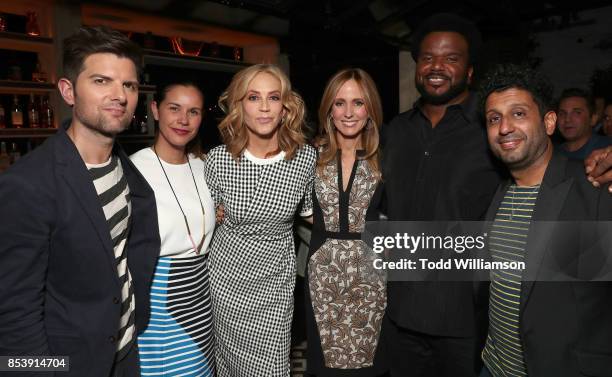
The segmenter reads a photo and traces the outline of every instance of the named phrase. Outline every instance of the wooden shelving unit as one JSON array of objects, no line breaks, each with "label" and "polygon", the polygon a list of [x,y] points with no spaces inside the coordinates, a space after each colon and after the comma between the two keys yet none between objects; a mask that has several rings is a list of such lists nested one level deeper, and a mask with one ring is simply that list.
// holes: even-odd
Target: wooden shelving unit
[{"label": "wooden shelving unit", "polygon": [[[119,30],[140,33],[150,32],[157,36],[170,38],[179,37],[193,41],[204,41],[208,43],[217,43],[222,46],[233,46],[241,48],[244,61],[211,57],[190,56],[152,49],[144,50],[144,65],[166,66],[170,69],[189,69],[213,72],[233,73],[251,64],[263,62],[275,63],[278,59],[279,43],[278,38],[245,32],[189,21],[177,20],[110,6],[51,0],[22,0],[0,2],[0,13],[25,16],[28,11],[36,11],[41,36],[34,36],[13,32],[0,32],[0,49],[36,53],[41,67],[46,74],[47,82],[26,81],[31,77],[26,73],[21,81],[12,81],[0,76],[0,96],[19,95],[21,103],[30,93],[39,96],[49,96],[54,113],[54,126],[59,127],[61,122],[71,115],[71,109],[65,105],[58,91],[56,83],[61,76],[61,41],[81,25],[105,25]],[[149,105],[154,97],[156,87],[152,85],[140,85],[139,90],[140,95],[139,106],[146,103],[147,121],[147,134],[127,133],[118,136],[118,140],[132,148],[144,146],[152,142],[155,132],[154,120]],[[29,150],[57,132],[57,128],[0,129],[0,142],[5,142],[9,145],[17,144],[19,148]],[[5,106],[5,116],[10,126],[11,110]],[[26,106],[23,102],[24,112],[23,116],[27,120]]]},{"label": "wooden shelving unit", "polygon": [[48,37],[38,36],[31,36],[26,34],[11,32],[0,32],[0,39],[16,41],[21,42],[25,42],[35,44],[48,45],[53,46],[53,39]]},{"label": "wooden shelving unit", "polygon": [[[33,94],[37,96],[45,95],[49,97],[51,106],[54,111],[53,127],[58,127],[58,108],[60,100],[56,85],[57,75],[56,55],[55,25],[53,7],[53,1],[45,0],[25,0],[17,2],[0,2],[0,12],[10,14],[25,16],[27,12],[32,11],[36,12],[38,25],[41,35],[35,36],[9,31],[0,32],[0,49],[36,53],[41,70],[45,72],[48,82],[27,81],[31,77],[25,77],[19,81],[7,80],[3,77],[0,81],[0,95],[17,95],[21,97]],[[45,138],[55,134],[57,128],[24,128],[18,129],[9,128],[0,130],[0,141],[10,142],[14,139]],[[8,121],[11,117],[10,108],[5,108],[5,116]],[[27,119],[26,105],[22,103],[24,112],[23,117]]]},{"label": "wooden shelving unit", "polygon": [[0,80],[0,94],[18,94],[41,93],[49,93],[54,92],[58,89],[55,83],[42,82],[22,81]]},{"label": "wooden shelving unit", "polygon": [[0,129],[0,140],[5,139],[11,139],[34,138],[46,138],[53,135],[58,131],[54,128],[21,128],[19,129],[9,128],[7,129]]}]

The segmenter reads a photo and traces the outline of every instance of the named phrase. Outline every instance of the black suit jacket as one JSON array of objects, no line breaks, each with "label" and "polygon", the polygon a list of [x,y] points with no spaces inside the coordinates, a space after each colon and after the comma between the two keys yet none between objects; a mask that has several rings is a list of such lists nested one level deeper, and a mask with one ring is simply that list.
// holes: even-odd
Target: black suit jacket
[{"label": "black suit jacket", "polygon": [[[75,146],[64,130],[60,131],[0,176],[0,243],[0,355],[62,355],[70,357],[70,372],[61,376],[108,376],[114,361],[121,306],[121,285],[118,277],[110,232],[90,175]],[[130,190],[132,210],[131,229],[127,243],[128,263],[135,289],[137,330],[142,331],[147,325],[149,314],[149,289],[159,251],[159,238],[156,209],[153,191],[122,150],[116,145],[114,152],[119,155]],[[131,365],[132,372],[138,375],[138,365]]]},{"label": "black suit jacket", "polygon": [[[559,154],[554,154],[547,168],[536,202],[528,235],[525,259],[526,263],[521,290],[519,329],[527,371],[529,377],[612,376],[612,284],[609,280],[604,282],[570,281],[553,281],[553,271],[564,271],[566,277],[589,279],[597,274],[589,271],[594,257],[600,269],[610,271],[610,255],[612,251],[609,239],[596,238],[591,226],[577,229],[578,221],[612,220],[612,197],[607,191],[594,188],[586,180],[582,163],[570,160]],[[487,214],[487,220],[493,220],[510,182],[500,185]]]}]

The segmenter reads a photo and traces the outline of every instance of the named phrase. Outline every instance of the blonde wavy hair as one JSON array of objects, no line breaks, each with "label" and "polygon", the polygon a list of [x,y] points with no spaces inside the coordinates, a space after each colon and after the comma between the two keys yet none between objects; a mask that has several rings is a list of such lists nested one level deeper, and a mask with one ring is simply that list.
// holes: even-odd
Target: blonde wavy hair
[{"label": "blonde wavy hair", "polygon": [[317,142],[321,151],[317,164],[320,173],[330,161],[336,158],[339,149],[336,137],[336,131],[331,114],[334,101],[339,90],[343,84],[350,80],[355,80],[361,89],[367,112],[369,116],[366,125],[362,131],[361,138],[362,147],[366,152],[357,158],[367,161],[377,179],[381,179],[379,141],[379,132],[383,119],[383,112],[380,97],[374,81],[368,73],[358,68],[348,68],[340,71],[330,78],[325,88],[321,101],[318,113],[319,121],[319,136]]},{"label": "blonde wavy hair", "polygon": [[243,69],[234,75],[227,89],[221,94],[218,103],[221,108],[226,114],[225,118],[221,121],[218,127],[222,140],[230,154],[238,160],[248,143],[248,134],[245,123],[242,103],[247,93],[248,86],[258,73],[267,73],[277,78],[281,84],[281,100],[284,112],[278,132],[278,138],[279,148],[286,153],[285,159],[289,160],[294,157],[298,149],[307,142],[303,132],[305,111],[304,102],[300,96],[292,90],[290,81],[280,68],[274,65],[266,64],[257,64]]}]

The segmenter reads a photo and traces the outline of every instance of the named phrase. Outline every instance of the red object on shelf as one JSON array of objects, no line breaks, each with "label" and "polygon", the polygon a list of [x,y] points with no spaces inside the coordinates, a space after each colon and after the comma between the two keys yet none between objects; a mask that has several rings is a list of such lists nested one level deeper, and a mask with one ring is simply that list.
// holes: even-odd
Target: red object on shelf
[{"label": "red object on shelf", "polygon": [[37,20],[37,16],[36,12],[32,11],[27,11],[29,12],[26,12],[27,21],[26,28],[26,32],[28,35],[35,36],[40,36],[40,31]]},{"label": "red object on shelf", "polygon": [[176,54],[194,56],[199,56],[203,46],[204,42],[188,40],[180,37],[171,37],[170,40],[172,44],[173,49]]}]

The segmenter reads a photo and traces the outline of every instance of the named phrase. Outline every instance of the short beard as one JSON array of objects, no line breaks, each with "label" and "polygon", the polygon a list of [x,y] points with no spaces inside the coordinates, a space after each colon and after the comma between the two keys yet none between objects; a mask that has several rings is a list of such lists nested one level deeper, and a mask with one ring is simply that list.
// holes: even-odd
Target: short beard
[{"label": "short beard", "polygon": [[94,132],[109,138],[114,138],[120,133],[126,130],[129,126],[133,117],[129,117],[125,120],[124,124],[121,124],[121,129],[117,131],[111,129],[111,127],[108,127],[102,114],[98,114],[98,116],[93,119],[87,116],[80,111],[77,105],[78,98],[75,86],[74,95],[75,103],[73,106],[74,112],[74,116],[88,129]]},{"label": "short beard", "polygon": [[469,88],[468,80],[467,76],[462,78],[459,82],[451,85],[447,92],[442,94],[438,95],[431,94],[425,90],[423,83],[417,81],[415,84],[417,89],[421,96],[424,102],[433,105],[442,105],[446,104],[450,102],[461,94]]},{"label": "short beard", "polygon": [[94,132],[109,138],[114,138],[120,133],[126,130],[129,126],[130,122],[126,122],[120,126],[122,126],[120,130],[116,131],[107,126],[104,119],[101,115],[94,119],[87,117],[80,113],[80,111],[76,110],[74,116],[88,129]]}]

